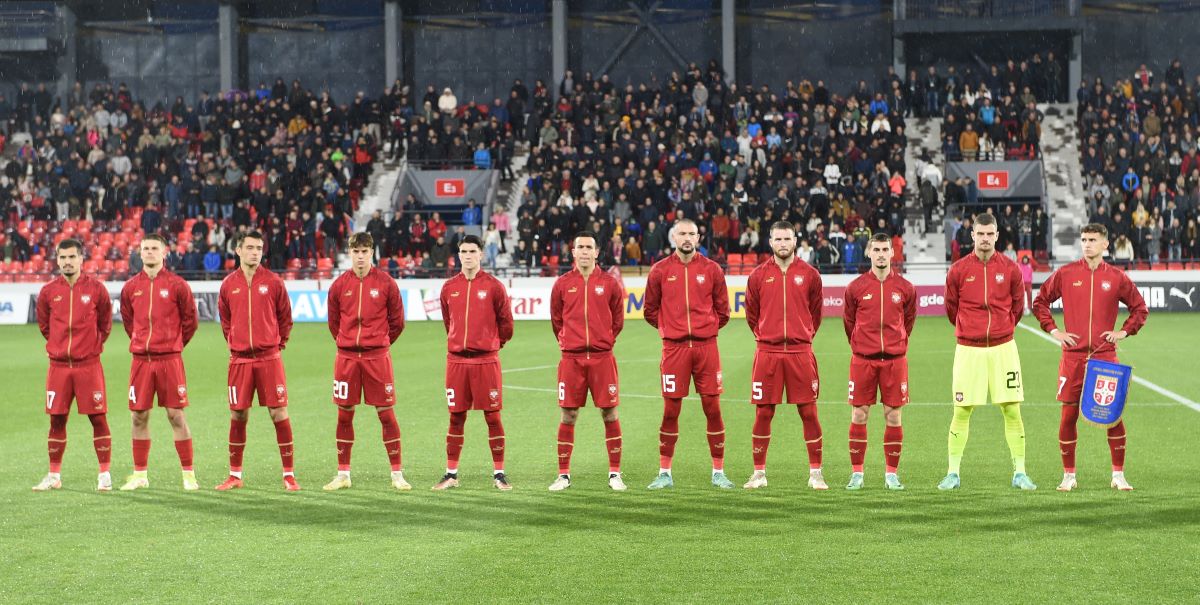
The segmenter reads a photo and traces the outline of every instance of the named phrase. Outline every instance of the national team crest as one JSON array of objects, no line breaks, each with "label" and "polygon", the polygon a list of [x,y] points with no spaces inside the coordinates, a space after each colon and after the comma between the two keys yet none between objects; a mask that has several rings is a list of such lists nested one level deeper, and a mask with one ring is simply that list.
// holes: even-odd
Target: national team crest
[{"label": "national team crest", "polygon": [[817,380],[812,380],[811,385],[812,392],[817,393],[819,389],[819,381]]},{"label": "national team crest", "polygon": [[1115,377],[1099,375],[1095,379],[1092,390],[1092,396],[1095,403],[1101,406],[1110,406],[1115,401],[1119,380]]},{"label": "national team crest", "polygon": [[804,280],[805,279],[801,276],[795,276],[793,279],[794,283],[799,286],[803,284]]},{"label": "national team crest", "polygon": [[1101,285],[1102,290],[1107,291],[1111,290],[1112,284],[1111,286],[1111,282],[1107,281],[1103,281],[1102,280]]},{"label": "national team crest", "polygon": [[615,384],[611,384],[609,385],[608,386],[608,391],[610,395],[611,396],[615,396],[617,393],[617,385]]},{"label": "national team crest", "polygon": [[1120,421],[1125,404],[1128,388],[1132,378],[1132,368],[1120,364],[1093,359],[1087,362],[1084,380],[1084,387],[1080,403],[1080,413],[1088,421],[1105,426],[1113,426]]},{"label": "national team crest", "polygon": [[258,290],[261,295],[265,295],[268,293],[269,289],[267,285],[260,285],[258,289]]},{"label": "national team crest", "polygon": [[159,293],[161,298],[166,298],[170,295],[167,289],[160,289]]},{"label": "national team crest", "polygon": [[1001,284],[1005,281],[1004,276],[1003,274],[999,273],[995,274],[995,279],[996,283]]},{"label": "national team crest", "polygon": [[603,295],[603,294],[605,290],[604,286],[598,286],[594,288],[596,295]]},{"label": "national team crest", "polygon": [[487,291],[480,291],[476,294],[480,300],[485,300],[487,296]]},{"label": "national team crest", "polygon": [[276,387],[276,393],[277,399],[282,400],[286,395],[286,387],[282,384],[278,384]]},{"label": "national team crest", "polygon": [[90,295],[85,294],[80,297],[81,303],[86,304],[90,303],[92,299]]},{"label": "national team crest", "polygon": [[384,390],[387,395],[391,395],[394,391],[394,387],[392,383],[389,383],[384,385]]},{"label": "national team crest", "polygon": [[187,390],[185,385],[177,385],[177,393],[180,399],[186,398]]},{"label": "national team crest", "polygon": [[491,389],[489,392],[489,398],[494,402],[498,400],[500,394],[498,389]]},{"label": "national team crest", "polygon": [[724,384],[723,383],[723,373],[719,370],[716,374],[716,381],[718,385]]},{"label": "national team crest", "polygon": [[902,299],[901,295],[897,292],[893,292],[891,296],[893,303],[897,304],[901,303]]},{"label": "national team crest", "polygon": [[380,293],[378,289],[374,288],[372,288],[369,293],[372,298],[375,299],[379,297]]},{"label": "national team crest", "polygon": [[964,401],[964,394],[961,392],[956,392],[955,395],[955,401],[960,403]]},{"label": "national team crest", "polygon": [[901,391],[903,394],[907,394],[908,390],[908,386],[907,382],[902,382],[900,386]]},{"label": "national team crest", "polygon": [[700,274],[701,275],[697,275],[696,280],[698,284],[704,284],[706,279],[704,275]]},{"label": "national team crest", "polygon": [[93,401],[97,404],[101,403],[103,399],[103,391],[94,391],[92,397]]}]

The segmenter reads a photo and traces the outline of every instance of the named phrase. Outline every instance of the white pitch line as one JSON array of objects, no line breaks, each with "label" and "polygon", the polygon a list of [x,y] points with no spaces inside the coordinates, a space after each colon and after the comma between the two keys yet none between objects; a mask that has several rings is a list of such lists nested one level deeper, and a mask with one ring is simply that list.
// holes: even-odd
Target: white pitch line
[{"label": "white pitch line", "polygon": [[[1200,404],[1185,397],[1138,376],[1134,375],[1132,381],[1193,410],[1200,412]],[[1055,339],[1037,328],[1032,327],[1024,323],[1017,323],[1018,326],[1038,336],[1060,348],[1061,344]]]},{"label": "white pitch line", "polygon": [[[505,389],[520,391],[551,393],[557,393],[556,389],[520,386],[508,384],[503,384]],[[949,400],[944,402],[910,402],[905,406],[951,407]],[[658,400],[662,400],[661,395],[651,395],[623,393],[620,397]],[[1149,402],[1138,405],[1148,407],[1174,407],[1175,403],[1165,402]],[[1047,404],[1033,403],[1023,403],[1021,407],[1059,407],[1058,403]],[[818,401],[818,405],[828,405],[849,406],[844,401]],[[695,395],[683,398],[688,401],[699,401]],[[740,403],[746,400],[734,399],[735,403]]]}]

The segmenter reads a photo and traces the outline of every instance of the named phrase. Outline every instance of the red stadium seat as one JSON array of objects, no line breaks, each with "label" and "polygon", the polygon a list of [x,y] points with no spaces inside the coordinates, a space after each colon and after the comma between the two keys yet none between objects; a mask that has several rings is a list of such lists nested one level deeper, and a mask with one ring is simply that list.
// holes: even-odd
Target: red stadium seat
[{"label": "red stadium seat", "polygon": [[226,259],[224,265],[225,270],[230,271],[236,268],[236,259]]},{"label": "red stadium seat", "polygon": [[287,264],[287,268],[294,270],[302,268],[302,263],[301,259],[297,258],[293,258],[288,260]]}]

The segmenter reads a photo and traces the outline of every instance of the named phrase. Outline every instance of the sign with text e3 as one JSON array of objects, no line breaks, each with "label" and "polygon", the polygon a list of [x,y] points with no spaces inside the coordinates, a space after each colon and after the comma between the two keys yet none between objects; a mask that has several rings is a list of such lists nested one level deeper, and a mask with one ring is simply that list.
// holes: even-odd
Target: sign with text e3
[{"label": "sign with text e3", "polygon": [[463,197],[466,192],[465,180],[458,178],[449,178],[445,179],[437,179],[435,182],[435,195],[439,198],[454,198]]}]

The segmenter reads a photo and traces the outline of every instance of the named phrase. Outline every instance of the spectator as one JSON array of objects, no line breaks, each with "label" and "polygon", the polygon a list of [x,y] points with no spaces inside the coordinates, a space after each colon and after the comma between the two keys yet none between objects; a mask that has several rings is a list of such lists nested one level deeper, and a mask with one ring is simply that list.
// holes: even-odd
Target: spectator
[{"label": "spectator", "polygon": [[483,239],[486,256],[486,260],[487,266],[493,269],[497,269],[497,261],[499,253],[500,236],[496,229],[494,224],[490,224]]},{"label": "spectator", "polygon": [[473,155],[473,162],[476,169],[485,170],[491,169],[492,165],[492,160],[490,152],[486,148],[483,142],[479,142]]},{"label": "spectator", "polygon": [[477,207],[475,199],[471,197],[468,201],[467,207],[463,210],[462,217],[462,222],[464,226],[471,227],[480,227],[482,220],[481,208]]},{"label": "spectator", "polygon": [[216,246],[210,246],[207,253],[204,255],[203,264],[204,269],[207,275],[206,278],[211,279],[215,278],[221,269],[222,261],[222,256],[219,250]]}]

